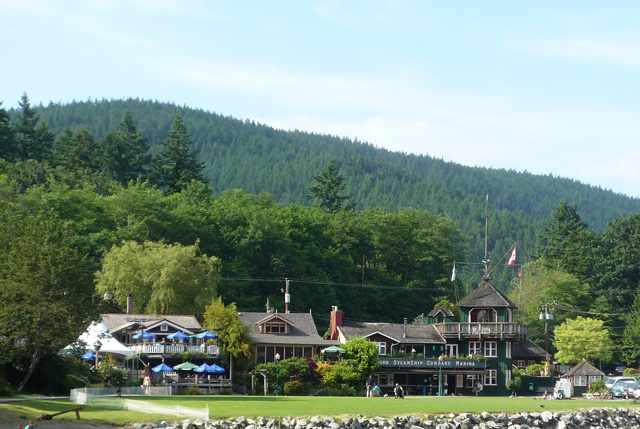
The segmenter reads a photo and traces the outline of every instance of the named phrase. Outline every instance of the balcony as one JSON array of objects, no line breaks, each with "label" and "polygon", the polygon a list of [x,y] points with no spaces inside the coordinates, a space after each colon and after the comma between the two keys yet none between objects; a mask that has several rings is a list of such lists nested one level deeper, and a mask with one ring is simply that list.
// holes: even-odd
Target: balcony
[{"label": "balcony", "polygon": [[171,344],[152,343],[148,344],[135,344],[128,346],[138,354],[149,355],[163,355],[180,354],[187,352],[197,354],[202,354],[210,356],[217,356],[220,354],[220,350],[217,345],[209,344],[196,345],[180,344]]},{"label": "balcony", "polygon": [[516,339],[526,337],[528,333],[528,326],[510,322],[474,322],[472,323],[441,323],[432,325],[446,338],[456,337],[459,339]]}]

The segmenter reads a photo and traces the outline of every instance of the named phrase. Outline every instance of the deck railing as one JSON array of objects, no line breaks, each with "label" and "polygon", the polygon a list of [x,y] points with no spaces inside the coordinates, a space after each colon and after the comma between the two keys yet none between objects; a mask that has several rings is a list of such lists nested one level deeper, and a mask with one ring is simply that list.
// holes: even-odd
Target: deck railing
[{"label": "deck railing", "polygon": [[472,323],[444,323],[434,324],[434,326],[443,336],[472,337],[522,337],[528,335],[528,327],[519,323],[505,322],[474,322]]},{"label": "deck railing", "polygon": [[173,354],[181,354],[185,352],[215,356],[219,355],[220,351],[218,346],[210,344],[197,345],[177,344],[148,343],[150,344],[136,344],[128,346],[139,354],[156,354],[160,355]]}]

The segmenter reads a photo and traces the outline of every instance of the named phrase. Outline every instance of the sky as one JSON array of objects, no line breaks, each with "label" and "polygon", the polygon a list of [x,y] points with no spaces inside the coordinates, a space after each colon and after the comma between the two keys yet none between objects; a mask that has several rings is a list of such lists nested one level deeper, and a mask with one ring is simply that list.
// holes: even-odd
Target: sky
[{"label": "sky", "polygon": [[26,92],[32,105],[87,100],[138,98],[174,103],[242,119],[250,119],[284,130],[299,130],[352,138],[394,151],[421,154],[465,165],[504,169],[569,178],[634,197],[640,197],[640,58],[640,3],[629,1],[512,1],[344,0],[239,1],[111,0],[0,0],[0,99],[4,108],[18,107],[19,98]]}]

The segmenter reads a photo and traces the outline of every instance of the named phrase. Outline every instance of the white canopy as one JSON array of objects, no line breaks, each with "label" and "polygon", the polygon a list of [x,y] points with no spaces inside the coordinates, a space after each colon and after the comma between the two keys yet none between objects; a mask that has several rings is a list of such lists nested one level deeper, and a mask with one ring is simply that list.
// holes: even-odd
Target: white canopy
[{"label": "white canopy", "polygon": [[[100,353],[108,353],[134,357],[135,352],[118,341],[110,334],[105,326],[102,322],[92,322],[92,324],[88,327],[86,332],[81,335],[78,340],[82,341],[88,346],[86,351],[95,350],[98,343],[100,343]],[[64,348],[66,349],[70,349],[71,345]]]}]

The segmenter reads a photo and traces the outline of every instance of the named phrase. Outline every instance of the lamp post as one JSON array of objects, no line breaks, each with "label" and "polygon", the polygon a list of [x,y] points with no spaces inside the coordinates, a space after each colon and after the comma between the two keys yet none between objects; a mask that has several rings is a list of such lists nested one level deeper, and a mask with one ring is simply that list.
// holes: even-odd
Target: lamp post
[{"label": "lamp post", "polygon": [[438,357],[439,367],[439,383],[438,396],[442,396],[442,365],[443,357],[442,355]]},{"label": "lamp post", "polygon": [[95,344],[95,365],[96,371],[98,370],[99,358],[99,351],[101,348],[102,344],[98,339]]},{"label": "lamp post", "polygon": [[280,357],[279,353],[276,353],[275,355],[276,369],[276,392],[275,390],[276,396],[279,396],[279,363]]}]

